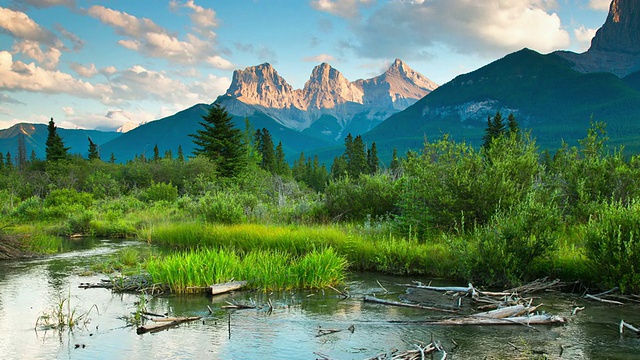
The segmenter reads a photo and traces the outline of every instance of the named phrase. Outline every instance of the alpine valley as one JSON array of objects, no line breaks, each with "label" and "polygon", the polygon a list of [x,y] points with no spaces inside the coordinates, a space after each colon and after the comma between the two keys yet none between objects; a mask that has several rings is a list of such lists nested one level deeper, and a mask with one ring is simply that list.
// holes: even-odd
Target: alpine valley
[{"label": "alpine valley", "polygon": [[[640,2],[632,0],[612,0],[607,20],[597,32],[588,51],[579,54],[562,50],[544,55],[527,48],[510,54],[470,73],[458,76],[446,84],[439,86],[400,60],[395,60],[385,73],[370,79],[349,81],[337,70],[325,63],[316,66],[302,89],[294,89],[267,63],[235,71],[228,91],[216,99],[232,115],[237,126],[244,130],[246,118],[254,129],[268,128],[276,145],[280,140],[290,161],[303,152],[307,155],[319,154],[321,161],[328,162],[343,151],[343,139],[347,134],[362,135],[367,143],[376,142],[382,160],[389,159],[394,148],[401,152],[421,147],[424,141],[436,139],[448,133],[453,138],[480,146],[488,117],[499,111],[506,115],[513,113],[523,129],[530,130],[539,147],[553,151],[565,143],[572,145],[585,136],[591,121],[605,122],[611,146],[625,146],[627,153],[640,153]],[[112,153],[118,161],[125,161],[141,154],[150,155],[156,144],[162,153],[170,149],[175,155],[180,144],[186,155],[194,149],[190,134],[195,133],[210,104],[197,104],[171,116],[147,123],[125,133],[102,133],[97,131],[69,130],[59,132],[72,153],[86,153],[88,135],[99,145],[102,158],[106,161]],[[16,151],[18,133],[25,134],[28,154],[33,149],[38,157],[44,157],[44,147],[39,139],[46,137],[46,125],[18,124],[9,129],[0,130],[0,152]]]}]

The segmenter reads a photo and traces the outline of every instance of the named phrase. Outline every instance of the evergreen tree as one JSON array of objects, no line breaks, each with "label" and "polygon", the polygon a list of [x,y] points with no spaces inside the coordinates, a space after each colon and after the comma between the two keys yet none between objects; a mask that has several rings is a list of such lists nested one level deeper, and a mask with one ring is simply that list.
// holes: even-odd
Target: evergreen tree
[{"label": "evergreen tree", "polygon": [[392,159],[389,167],[392,173],[396,174],[399,171],[400,167],[400,161],[397,154],[397,150],[395,147],[393,150]]},{"label": "evergreen tree", "polygon": [[18,155],[17,162],[18,168],[21,172],[22,171],[26,170],[27,162],[27,155],[26,146],[25,142],[24,135],[21,131],[18,136]]},{"label": "evergreen tree", "polygon": [[68,153],[69,148],[65,147],[62,139],[58,133],[53,118],[51,118],[48,127],[48,136],[46,142],[46,160],[52,162],[63,160],[68,158]]},{"label": "evergreen tree", "polygon": [[361,174],[369,173],[369,166],[367,160],[367,156],[364,143],[361,136],[359,135],[355,137],[351,146],[351,152],[347,154],[348,160],[348,172],[351,177],[355,179]]},{"label": "evergreen tree", "polygon": [[290,167],[289,169],[289,164],[286,162],[285,155],[283,148],[282,142],[279,142],[276,148],[276,174],[283,176],[289,176],[291,171]]},{"label": "evergreen tree", "polygon": [[369,170],[369,174],[374,175],[378,172],[379,166],[379,159],[377,153],[377,147],[375,142],[373,142],[370,149],[367,152],[367,161]]},{"label": "evergreen tree", "polygon": [[169,150],[165,151],[164,155],[164,159],[172,160],[173,158],[172,152],[169,148]]},{"label": "evergreen tree", "polygon": [[347,163],[344,156],[339,156],[341,157],[335,157],[333,161],[333,163],[331,167],[331,178],[334,179],[338,179],[346,175],[347,173]]},{"label": "evergreen tree", "polygon": [[190,134],[194,139],[193,141],[196,146],[194,150],[195,155],[203,155],[215,162],[218,173],[224,177],[232,177],[240,173],[245,165],[246,157],[246,152],[242,142],[242,132],[233,126],[232,118],[222,106],[216,103],[210,109],[208,114],[203,117],[204,122],[199,123],[204,129],[197,130],[196,134]]},{"label": "evergreen tree", "polygon": [[509,113],[511,114],[508,117],[507,122],[508,132],[510,136],[514,136],[517,138],[521,137],[520,136],[520,131],[518,122],[517,122],[513,113]]},{"label": "evergreen tree", "polygon": [[115,164],[116,160],[116,158],[113,152],[112,152],[110,156],[109,163],[114,164]]},{"label": "evergreen tree", "polygon": [[4,155],[1,151],[0,154],[0,171],[2,171],[3,170],[5,166]]},{"label": "evergreen tree", "polygon": [[[30,157],[30,162],[32,162],[32,163],[36,161],[37,160],[37,156],[35,150],[32,149]],[[1,153],[0,156],[2,155]]]},{"label": "evergreen tree", "polygon": [[88,137],[89,144],[88,155],[88,160],[95,160],[99,159],[99,155],[98,148],[97,144],[96,144],[92,141],[90,137]]},{"label": "evergreen tree", "polygon": [[485,134],[483,137],[483,148],[488,149],[490,146],[493,140],[503,135],[505,131],[505,125],[501,114],[498,110],[493,118],[489,115],[487,121],[487,126],[485,130]]},{"label": "evergreen tree", "polygon": [[7,152],[5,158],[5,167],[9,170],[13,169],[13,164],[11,154],[10,152]]},{"label": "evergreen tree", "polygon": [[304,152],[301,152],[300,155],[299,159],[294,161],[294,164],[292,169],[293,175],[295,180],[299,181],[303,181],[306,177],[305,170],[305,157]]},{"label": "evergreen tree", "polygon": [[159,162],[160,160],[160,156],[159,149],[157,143],[156,143],[153,149],[153,161],[155,162]]},{"label": "evergreen tree", "polygon": [[261,166],[264,169],[272,173],[276,173],[276,163],[277,165],[276,157],[273,140],[269,131],[264,127],[261,132],[256,132],[256,137],[260,136],[260,139],[258,143],[258,150],[262,157]]},{"label": "evergreen tree", "polygon": [[[248,118],[244,118],[245,125],[245,129],[242,134],[242,143],[244,144],[246,152],[246,164],[255,164],[260,165],[262,160],[259,151],[259,143],[261,136],[260,130],[254,132],[254,129]],[[257,135],[260,133],[260,136]]]},{"label": "evergreen tree", "polygon": [[178,148],[178,153],[177,155],[178,161],[183,162],[185,161],[183,150],[181,145],[179,145]]}]

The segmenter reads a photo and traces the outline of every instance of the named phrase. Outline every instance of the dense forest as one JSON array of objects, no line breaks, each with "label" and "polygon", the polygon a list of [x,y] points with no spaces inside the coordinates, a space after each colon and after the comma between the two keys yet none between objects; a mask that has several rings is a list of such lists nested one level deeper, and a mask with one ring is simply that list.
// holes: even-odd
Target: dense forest
[{"label": "dense forest", "polygon": [[[640,165],[640,157],[607,147],[606,126],[594,122],[576,148],[564,145],[555,154],[539,149],[527,131],[521,130],[512,114],[505,120],[500,113],[488,118],[483,146],[479,148],[445,137],[425,144],[421,150],[394,156],[389,168],[380,167],[375,143],[365,144],[360,136],[345,138],[345,152],[328,167],[302,154],[290,167],[280,144],[274,144],[268,129],[234,128],[225,109],[215,105],[203,119],[202,129],[192,136],[196,150],[191,158],[155,147],[152,159],[141,156],[125,164],[100,161],[99,148],[88,138],[88,159],[69,154],[51,119],[45,160],[28,157],[21,141],[15,153],[0,154],[0,254],[7,258],[22,253],[45,253],[59,250],[59,237],[84,236],[137,239],[181,251],[200,251],[204,248],[230,248],[242,254],[257,249],[286,252],[295,257],[328,249],[344,260],[349,269],[432,276],[499,286],[515,284],[547,275],[602,288],[619,287],[625,292],[640,292]],[[151,268],[157,259],[153,257],[146,262]]]}]

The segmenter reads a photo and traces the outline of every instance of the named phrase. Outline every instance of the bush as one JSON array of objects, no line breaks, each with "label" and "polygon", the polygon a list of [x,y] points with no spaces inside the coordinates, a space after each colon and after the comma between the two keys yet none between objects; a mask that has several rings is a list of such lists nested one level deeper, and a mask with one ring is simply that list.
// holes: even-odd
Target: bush
[{"label": "bush", "polygon": [[28,221],[42,220],[43,214],[42,210],[43,206],[43,200],[36,196],[32,196],[21,202],[13,211],[11,216],[18,218],[22,220],[30,220]]},{"label": "bush", "polygon": [[93,202],[93,198],[91,194],[83,192],[79,192],[73,189],[57,189],[50,192],[46,198],[44,205],[47,207],[58,207],[68,205],[80,205],[86,208],[90,207]]},{"label": "bush", "polygon": [[603,204],[598,213],[592,216],[586,227],[585,238],[587,249],[587,256],[592,260],[594,265],[598,270],[602,284],[608,288],[617,286],[624,292],[640,292],[640,201],[634,201],[628,205],[622,205],[618,203],[611,203]]},{"label": "bush", "polygon": [[208,193],[204,196],[200,198],[199,205],[199,211],[206,221],[215,223],[232,224],[238,224],[246,221],[246,216],[244,212],[243,202],[240,196],[226,192],[219,191],[212,193]]},{"label": "bush", "polygon": [[142,201],[152,202],[161,201],[173,202],[177,200],[178,196],[178,189],[170,183],[152,183],[152,185],[144,191],[142,193],[140,196]]},{"label": "bush", "polygon": [[359,220],[361,221],[371,217],[381,217],[396,213],[396,204],[398,201],[398,194],[394,183],[389,175],[383,174],[377,175],[361,175],[358,179],[354,180],[348,177],[344,177],[329,184],[325,191],[325,204],[328,215],[336,219]]}]

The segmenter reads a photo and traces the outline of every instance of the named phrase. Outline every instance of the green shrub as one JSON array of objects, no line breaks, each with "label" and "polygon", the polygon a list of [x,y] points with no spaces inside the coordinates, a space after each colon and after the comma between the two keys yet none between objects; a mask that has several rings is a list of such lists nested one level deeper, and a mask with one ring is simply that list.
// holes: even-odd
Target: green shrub
[{"label": "green shrub", "polygon": [[57,189],[51,191],[46,198],[44,205],[47,207],[52,207],[70,205],[80,205],[86,208],[90,207],[93,202],[93,198],[91,194],[83,192],[79,192],[73,189]]},{"label": "green shrub", "polygon": [[12,216],[18,218],[22,220],[28,220],[32,221],[39,220],[43,220],[43,210],[42,212],[43,204],[43,200],[36,196],[33,196],[26,199],[19,204],[12,212]]},{"label": "green shrub", "polygon": [[585,230],[585,238],[587,249],[587,255],[593,262],[602,283],[607,288],[617,286],[624,292],[640,292],[640,201],[634,201],[628,205],[622,205],[618,203],[609,203],[603,204],[598,213],[592,216]]},{"label": "green shrub", "polygon": [[91,229],[91,222],[95,214],[91,211],[83,210],[70,214],[69,214],[67,222],[68,229],[70,232],[70,234],[88,234]]},{"label": "green shrub", "polygon": [[217,191],[219,192],[209,193],[199,199],[199,212],[204,218],[208,222],[228,224],[238,224],[246,221],[246,217],[241,196],[240,196],[226,192]]},{"label": "green shrub", "polygon": [[376,217],[385,216],[396,212],[396,204],[398,201],[398,194],[394,183],[389,175],[385,174],[380,174],[376,175],[362,175],[357,179],[352,179],[347,176],[331,182],[325,190],[325,205],[329,216],[337,220],[364,220],[369,217]]},{"label": "green shrub", "polygon": [[153,183],[150,187],[143,191],[141,195],[141,201],[153,202],[160,201],[174,202],[178,197],[178,189],[170,183]]}]

